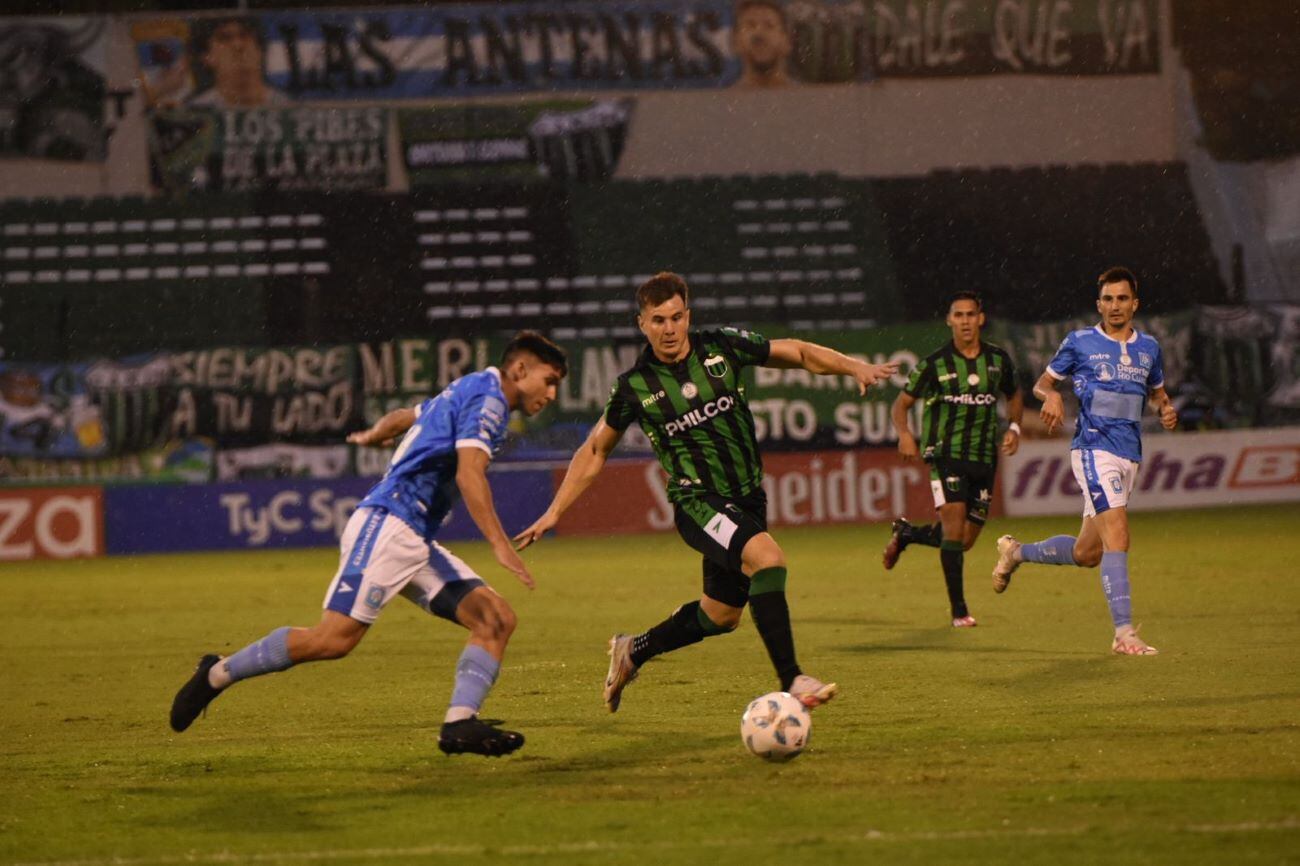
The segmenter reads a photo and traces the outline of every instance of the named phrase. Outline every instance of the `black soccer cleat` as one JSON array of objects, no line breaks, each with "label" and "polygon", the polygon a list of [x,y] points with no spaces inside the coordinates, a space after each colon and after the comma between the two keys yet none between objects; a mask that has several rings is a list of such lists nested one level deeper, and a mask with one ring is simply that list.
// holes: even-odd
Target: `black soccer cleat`
[{"label": "black soccer cleat", "polygon": [[442,752],[449,755],[469,753],[495,757],[512,753],[524,745],[525,739],[521,733],[504,730],[477,717],[473,716],[456,722],[444,723],[441,729],[438,746]]},{"label": "black soccer cleat", "polygon": [[909,522],[904,518],[898,518],[893,521],[891,528],[891,536],[884,549],[882,557],[883,566],[887,570],[892,570],[909,542],[908,536],[912,528]]},{"label": "black soccer cleat", "polygon": [[221,660],[220,656],[213,654],[201,656],[195,674],[183,685],[174,698],[170,716],[170,725],[175,732],[184,732],[206,708],[222,691],[210,686],[208,677],[210,669]]}]

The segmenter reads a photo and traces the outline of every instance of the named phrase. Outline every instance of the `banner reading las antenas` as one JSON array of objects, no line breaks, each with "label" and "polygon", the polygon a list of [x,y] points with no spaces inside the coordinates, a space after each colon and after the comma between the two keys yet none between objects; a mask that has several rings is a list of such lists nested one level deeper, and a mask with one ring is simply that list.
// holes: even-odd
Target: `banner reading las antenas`
[{"label": "banner reading las antenas", "polygon": [[877,78],[1025,74],[1111,75],[1159,72],[1158,0],[895,0],[605,0],[567,0],[563,2],[470,3],[401,9],[339,9],[135,20],[132,25],[143,84],[150,100],[222,108],[279,107],[288,101],[395,100],[474,97],[507,93],[787,85],[869,81]]}]

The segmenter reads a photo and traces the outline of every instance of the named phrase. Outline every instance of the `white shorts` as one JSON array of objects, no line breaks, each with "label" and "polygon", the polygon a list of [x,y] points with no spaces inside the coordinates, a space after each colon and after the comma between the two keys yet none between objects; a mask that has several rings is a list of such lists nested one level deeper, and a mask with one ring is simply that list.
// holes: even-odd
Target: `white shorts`
[{"label": "white shorts", "polygon": [[470,591],[486,584],[468,565],[435,542],[427,542],[401,519],[382,510],[359,507],[348,521],[340,540],[341,556],[339,568],[326,594],[323,607],[346,615],[364,624],[372,624],[381,610],[396,594],[400,594],[430,613],[454,621],[457,606]]},{"label": "white shorts", "polygon": [[1126,507],[1131,493],[1134,488],[1139,464],[1106,451],[1090,449],[1071,450],[1071,463],[1074,476],[1083,494],[1084,502],[1083,517],[1092,517],[1111,508]]}]

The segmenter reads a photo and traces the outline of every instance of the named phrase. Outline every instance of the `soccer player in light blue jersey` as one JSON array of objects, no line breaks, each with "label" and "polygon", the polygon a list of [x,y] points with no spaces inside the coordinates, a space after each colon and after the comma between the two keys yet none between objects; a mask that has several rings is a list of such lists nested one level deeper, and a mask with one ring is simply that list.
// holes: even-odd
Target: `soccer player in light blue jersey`
[{"label": "soccer player in light blue jersey", "polygon": [[1110,268],[1099,277],[1097,308],[1102,320],[1096,327],[1072,332],[1064,340],[1033,390],[1043,403],[1041,417],[1051,435],[1064,420],[1063,400],[1055,385],[1069,378],[1081,406],[1070,451],[1073,471],[1084,497],[1083,521],[1078,536],[1059,535],[1040,542],[1022,544],[1008,534],[997,541],[999,558],[992,574],[996,593],[1007,589],[1012,574],[1022,562],[1101,568],[1101,581],[1115,629],[1111,650],[1123,655],[1155,655],[1158,651],[1140,638],[1132,622],[1128,560],[1129,537],[1127,507],[1141,459],[1140,423],[1148,398],[1164,429],[1173,430],[1178,418],[1165,388],[1161,350],[1155,339],[1136,330],[1131,323],[1138,308],[1136,277],[1126,268]]},{"label": "soccer player in light blue jersey", "polygon": [[564,351],[538,333],[526,331],[518,333],[505,348],[500,365],[456,379],[434,398],[387,414],[367,430],[347,437],[354,444],[377,445],[402,437],[385,474],[358,506],[342,533],[340,566],[327,591],[319,624],[308,628],[280,628],[225,659],[212,653],[201,658],[196,673],[175,696],[170,719],[174,731],[184,731],[217,695],[233,683],[307,662],[344,657],[359,643],[384,606],[399,594],[429,613],[460,624],[471,633],[456,667],[454,687],[438,743],[444,753],[510,754],[524,744],[523,736],[480,720],[477,713],[497,678],[506,646],[517,621],[511,606],[465,564],[434,539],[459,494],[500,564],[531,589],[535,582],[502,528],[485,474],[488,464],[502,446],[511,409],[534,416],[554,400],[567,367]]}]

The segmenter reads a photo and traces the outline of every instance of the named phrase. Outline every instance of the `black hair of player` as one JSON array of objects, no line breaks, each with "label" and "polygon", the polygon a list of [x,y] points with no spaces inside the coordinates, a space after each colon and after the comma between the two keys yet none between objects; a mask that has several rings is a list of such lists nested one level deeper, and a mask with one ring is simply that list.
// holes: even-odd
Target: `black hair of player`
[{"label": "black hair of player", "polygon": [[1099,294],[1101,289],[1107,284],[1125,281],[1129,284],[1133,295],[1136,299],[1138,292],[1137,280],[1132,271],[1124,267],[1117,266],[1108,268],[1098,277],[1097,283]]},{"label": "black hair of player", "polygon": [[649,308],[657,306],[666,302],[675,296],[680,296],[684,306],[689,307],[689,288],[684,278],[675,273],[664,271],[656,274],[647,280],[637,289],[636,298],[639,310],[643,311]]},{"label": "black hair of player", "polygon": [[945,315],[950,312],[953,305],[957,302],[963,300],[969,300],[975,302],[978,312],[983,312],[982,298],[977,291],[967,289],[954,291],[949,297],[945,310]]},{"label": "black hair of player", "polygon": [[564,377],[568,375],[567,354],[562,348],[540,333],[532,330],[524,330],[516,333],[504,349],[501,358],[501,367],[506,367],[518,354],[525,353],[535,356],[538,360],[555,368]]}]

